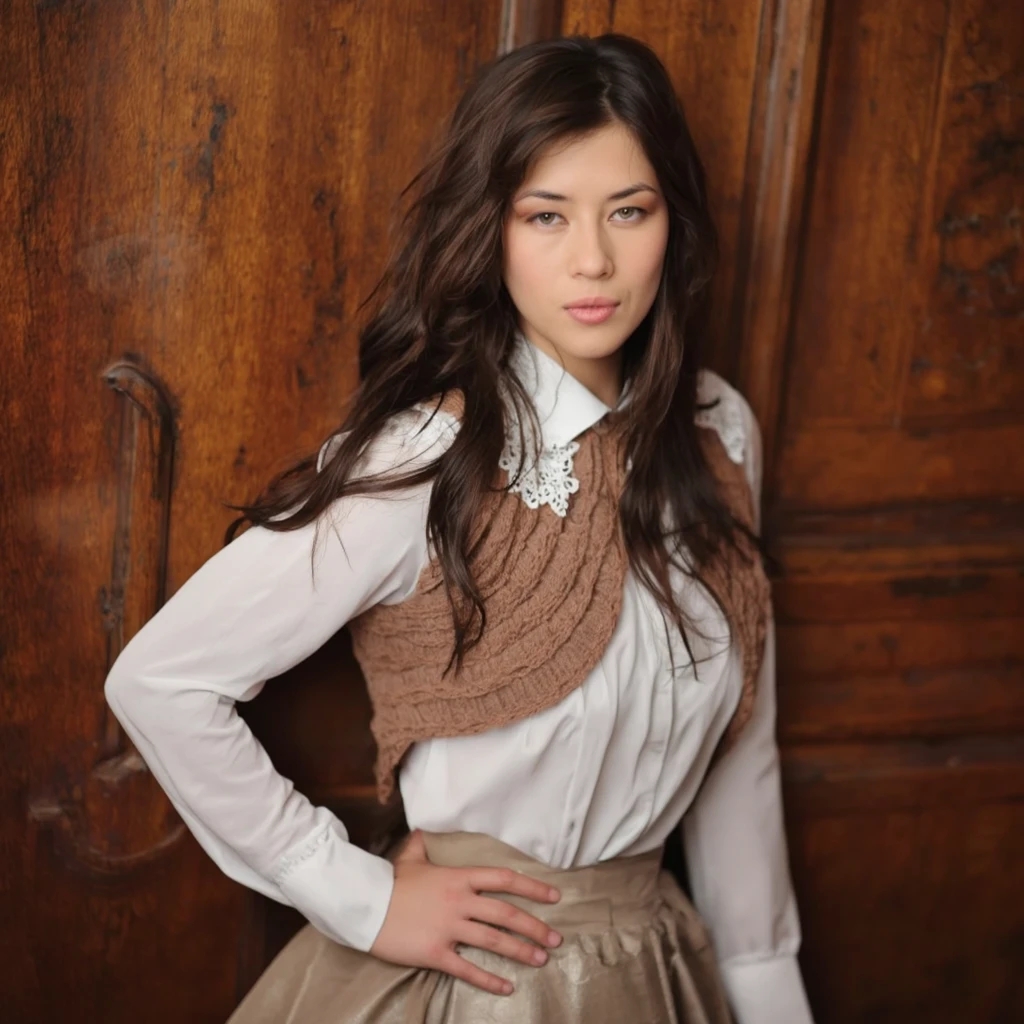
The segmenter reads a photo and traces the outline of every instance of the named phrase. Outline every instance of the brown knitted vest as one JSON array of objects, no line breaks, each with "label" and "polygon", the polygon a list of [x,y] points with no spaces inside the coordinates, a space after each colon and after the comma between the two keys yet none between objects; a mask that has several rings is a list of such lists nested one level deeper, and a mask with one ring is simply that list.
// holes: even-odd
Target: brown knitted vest
[{"label": "brown knitted vest", "polygon": [[[603,654],[618,621],[628,561],[619,524],[618,503],[624,479],[618,432],[606,419],[580,435],[572,469],[580,485],[563,519],[549,508],[529,509],[518,495],[499,489],[487,496],[480,519],[482,539],[470,564],[487,609],[487,624],[480,642],[466,653],[461,670],[445,673],[454,646],[454,628],[438,562],[432,560],[422,573],[415,592],[401,604],[375,606],[349,623],[355,653],[366,679],[373,710],[371,726],[378,748],[375,770],[379,802],[387,803],[395,788],[395,771],[413,743],[436,737],[474,734],[513,723],[557,704],[586,679]],[[769,601],[768,583],[753,545],[743,539],[741,556],[733,552],[702,574],[726,607],[734,641],[742,645],[744,679],[741,699],[716,755],[732,743],[751,713],[757,676],[763,654]],[[714,430],[700,429],[701,440],[725,501],[738,519],[753,529],[753,501],[742,467],[732,463]],[[509,483],[503,471],[499,484]]]}]

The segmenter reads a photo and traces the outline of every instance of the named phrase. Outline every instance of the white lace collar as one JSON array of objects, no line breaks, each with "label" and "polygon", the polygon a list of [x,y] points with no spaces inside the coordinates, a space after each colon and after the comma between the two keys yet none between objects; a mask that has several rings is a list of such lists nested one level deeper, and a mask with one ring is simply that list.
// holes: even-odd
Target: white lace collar
[{"label": "white lace collar", "polygon": [[[580,448],[575,438],[598,422],[612,410],[552,358],[532,345],[521,332],[517,332],[517,343],[511,358],[511,366],[533,401],[538,415],[541,434],[540,459],[533,465],[533,445],[528,443],[526,452],[521,451],[519,427],[513,415],[508,416],[508,432],[499,464],[512,480],[509,490],[518,494],[530,509],[548,505],[557,516],[566,517],[570,495],[579,491],[579,481],[573,474],[573,458]],[[704,371],[699,386],[701,405],[718,400],[716,405],[697,414],[696,423],[717,431],[732,461],[740,464],[745,458],[745,434],[742,399],[720,376]],[[622,408],[629,399],[627,387],[616,408]]]},{"label": "white lace collar", "polygon": [[[612,410],[555,360],[529,342],[518,330],[510,364],[534,403],[540,427],[540,458],[534,466],[529,422],[524,425],[528,443],[525,454],[521,449],[519,426],[510,402],[505,446],[498,464],[510,475],[512,493],[519,494],[526,505],[533,510],[547,504],[561,518],[567,514],[570,495],[578,491],[579,481],[573,474],[573,458],[580,447],[575,438],[598,422]],[[619,408],[629,399],[624,391]]]}]

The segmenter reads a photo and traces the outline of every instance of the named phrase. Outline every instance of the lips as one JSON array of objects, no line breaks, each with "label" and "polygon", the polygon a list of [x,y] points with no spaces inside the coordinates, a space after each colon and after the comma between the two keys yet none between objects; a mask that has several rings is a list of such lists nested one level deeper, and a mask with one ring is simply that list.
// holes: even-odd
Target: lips
[{"label": "lips", "polygon": [[598,297],[589,297],[574,302],[567,305],[565,309],[594,308],[613,307],[619,304],[617,301]]},{"label": "lips", "polygon": [[613,316],[619,303],[601,299],[593,299],[580,303],[575,303],[565,308],[568,315],[581,324],[594,325],[603,323]]}]

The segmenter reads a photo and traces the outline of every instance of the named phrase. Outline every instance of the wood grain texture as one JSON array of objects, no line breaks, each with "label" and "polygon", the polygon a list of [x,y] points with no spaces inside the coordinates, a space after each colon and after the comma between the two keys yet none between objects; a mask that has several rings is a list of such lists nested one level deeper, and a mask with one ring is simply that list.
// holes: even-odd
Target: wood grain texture
[{"label": "wood grain texture", "polygon": [[[1018,218],[1024,169],[1012,139],[1020,127],[1020,59],[1024,30],[1011,5],[921,2],[897,15],[884,4],[857,2],[833,10],[814,171],[786,391],[786,437],[780,448],[780,498],[794,504],[835,503],[835,496],[800,490],[822,468],[826,451],[856,472],[864,466],[866,491],[875,503],[964,492],[964,497],[1020,494],[1022,473],[1020,459],[994,473],[978,453],[1021,450],[1021,421],[1009,397],[1017,391],[1019,367],[1013,355],[1021,334],[1022,313],[1015,300],[1020,271]],[[825,386],[835,371],[843,373],[844,387]],[[813,468],[807,461],[812,446],[820,454]]]},{"label": "wood grain texture", "polygon": [[737,273],[729,323],[728,368],[751,405],[762,429],[763,479],[772,481],[777,448],[776,433],[786,364],[794,284],[803,236],[805,199],[816,111],[826,4],[821,0],[776,0],[763,6],[757,58],[757,72],[749,117],[749,147],[736,247]]},{"label": "wood grain texture", "polygon": [[[304,0],[294,3],[13,3],[0,5],[0,197],[9,231],[0,232],[4,353],[0,563],[5,578],[0,699],[0,950],[3,1021],[223,1021],[267,952],[254,895],[225,879],[181,825],[108,716],[101,688],[110,660],[138,627],[217,549],[231,514],[221,503],[249,499],[268,477],[338,424],[355,379],[358,308],[383,268],[397,194],[419,166],[437,128],[477,65],[495,55],[501,3],[451,2],[442,10],[413,1]],[[333,749],[353,751],[330,768],[357,795],[368,734],[358,676],[342,642],[329,666],[333,691],[344,694]],[[160,380],[169,417],[162,428],[123,392],[114,393],[104,376],[113,364],[138,368],[139,379]],[[299,670],[288,680],[300,725],[308,731],[321,684]],[[174,441],[168,491],[147,448],[154,436]],[[353,833],[365,839],[373,817],[353,811]]]},{"label": "wood grain texture", "polygon": [[[4,685],[0,690],[0,834],[4,1019],[19,1023],[77,1018],[82,1020],[179,1019],[231,1001],[234,979],[219,966],[218,951],[234,944],[240,898],[192,843],[185,843],[161,793],[126,750],[122,759],[102,695],[102,684],[121,621],[131,630],[156,609],[165,559],[161,519],[167,500],[160,459],[124,436],[125,398],[108,387],[103,374],[118,359],[149,366],[157,356],[150,329],[159,264],[152,258],[159,226],[151,192],[160,175],[145,132],[160,119],[163,24],[158,4],[139,20],[119,6],[15,4],[3,6],[2,173],[5,224],[0,251],[5,372],[0,377],[7,428],[0,442],[4,487],[2,545],[5,608],[1,619]],[[179,974],[193,978],[204,1005],[166,968],[172,950]],[[202,932],[193,927],[199,906],[214,924]],[[119,563],[119,546],[133,543],[132,564]],[[126,487],[136,507],[119,519]],[[157,493],[146,510],[146,490]],[[124,615],[111,614],[121,598]]]},{"label": "wood grain texture", "polygon": [[560,34],[563,12],[563,0],[503,0],[501,30],[498,53],[502,54],[531,42],[555,37]]},{"label": "wood grain texture", "polygon": [[796,748],[787,759],[787,801],[792,825],[790,846],[805,939],[802,961],[818,1022],[851,1021],[893,1024],[922,1021],[1010,1023],[1019,1019],[1022,996],[1019,917],[1010,907],[1024,847],[1019,808],[1024,792],[1020,764],[1024,752],[1018,739],[909,744],[878,744]]},{"label": "wood grain texture", "polygon": [[[780,718],[796,879],[806,928],[803,961],[815,1009],[827,1021],[1012,1021],[1024,1015],[1020,950],[1024,924],[1018,892],[1024,773],[1024,506],[1021,501],[1022,421],[1008,395],[1020,393],[1019,237],[1016,227],[1024,170],[1015,156],[1024,124],[1024,27],[1017,4],[960,0],[892,5],[860,0],[828,6],[822,32],[818,95],[806,161],[806,205],[781,322],[788,324],[766,387],[778,412],[765,431],[775,449],[768,468],[766,517],[781,569],[774,593],[780,624]],[[742,351],[756,354],[759,338],[745,336]]]}]

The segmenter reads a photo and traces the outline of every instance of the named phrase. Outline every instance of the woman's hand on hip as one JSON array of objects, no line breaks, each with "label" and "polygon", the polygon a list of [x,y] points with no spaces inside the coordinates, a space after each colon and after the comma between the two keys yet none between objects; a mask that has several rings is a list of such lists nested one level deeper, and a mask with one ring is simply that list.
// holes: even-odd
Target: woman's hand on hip
[{"label": "woman's hand on hip", "polygon": [[[483,896],[481,892],[505,892],[545,903],[555,902],[561,897],[557,889],[508,868],[435,866],[428,859],[421,831],[415,830],[394,860],[394,888],[385,920],[369,953],[396,964],[441,970],[489,992],[508,995],[513,989],[511,983],[474,965],[454,950],[458,943],[495,952],[538,967],[548,959],[543,946],[558,946],[562,937],[537,918],[504,901]],[[534,941],[530,943],[490,925],[498,925]]]}]

